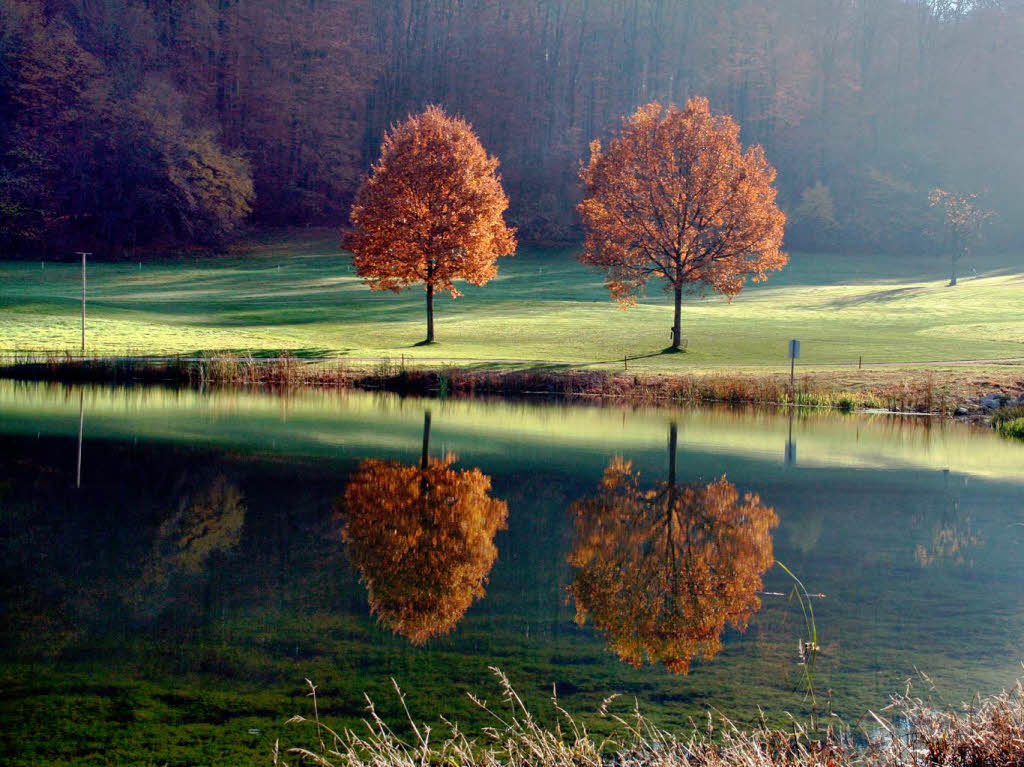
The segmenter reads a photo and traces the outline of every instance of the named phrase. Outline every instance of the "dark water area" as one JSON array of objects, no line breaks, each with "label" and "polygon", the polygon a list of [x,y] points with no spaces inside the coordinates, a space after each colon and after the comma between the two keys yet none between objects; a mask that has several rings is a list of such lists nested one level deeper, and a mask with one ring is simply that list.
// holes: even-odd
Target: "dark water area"
[{"label": "dark water area", "polygon": [[815,700],[852,724],[914,678],[919,692],[952,703],[1012,684],[1024,655],[1024,447],[979,429],[927,419],[784,412],[596,407],[553,403],[434,401],[350,392],[263,393],[60,387],[0,382],[0,734],[7,764],[268,764],[272,741],[308,736],[283,721],[309,709],[304,679],[317,682],[321,711],[333,725],[356,725],[366,712],[365,692],[399,728],[403,717],[391,680],[403,689],[413,715],[442,729],[441,715],[473,728],[489,723],[466,692],[497,701],[500,689],[490,667],[501,668],[540,717],[551,713],[550,695],[599,732],[613,726],[596,715],[603,698],[617,692],[626,711],[636,702],[661,725],[681,727],[711,707],[739,720],[808,715],[806,624],[782,562],[810,591],[820,648],[814,659]]}]

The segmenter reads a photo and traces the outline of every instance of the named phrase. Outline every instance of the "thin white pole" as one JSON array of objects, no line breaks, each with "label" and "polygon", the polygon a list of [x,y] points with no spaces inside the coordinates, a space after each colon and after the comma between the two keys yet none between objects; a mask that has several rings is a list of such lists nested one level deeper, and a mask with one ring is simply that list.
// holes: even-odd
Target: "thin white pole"
[{"label": "thin white pole", "polygon": [[78,437],[77,464],[76,479],[76,488],[81,488],[82,449],[84,422],[84,388],[80,393],[80,419]]},{"label": "thin white pole", "polygon": [[86,258],[89,253],[83,252],[78,252],[81,257],[81,355],[84,359],[86,348],[86,332],[85,328],[86,314]]}]

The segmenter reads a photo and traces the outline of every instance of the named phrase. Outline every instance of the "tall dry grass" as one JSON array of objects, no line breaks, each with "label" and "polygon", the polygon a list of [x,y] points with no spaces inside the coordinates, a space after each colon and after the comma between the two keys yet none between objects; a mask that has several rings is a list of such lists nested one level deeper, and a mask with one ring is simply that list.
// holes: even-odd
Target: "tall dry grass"
[{"label": "tall dry grass", "polygon": [[275,766],[314,764],[324,767],[425,767],[439,764],[454,767],[869,767],[1017,767],[1024,764],[1024,691],[1020,684],[1010,691],[953,711],[937,709],[908,692],[894,697],[886,711],[871,714],[868,724],[857,732],[836,723],[812,730],[793,720],[788,727],[759,726],[746,728],[709,714],[707,721],[679,734],[656,727],[637,709],[626,715],[611,713],[612,697],[605,700],[600,713],[614,722],[616,734],[598,738],[554,699],[558,722],[546,727],[535,719],[504,674],[494,668],[502,688],[504,705],[498,711],[474,696],[470,697],[494,722],[472,738],[454,723],[443,721],[448,733],[439,738],[429,726],[415,723],[396,684],[396,691],[405,709],[411,737],[400,737],[377,713],[369,698],[364,731],[335,731],[320,719],[315,687],[310,683],[313,717],[294,716],[288,724],[303,725],[307,746],[282,746],[277,740],[271,758]]},{"label": "tall dry grass", "polygon": [[1024,376],[979,377],[970,373],[919,371],[876,371],[804,374],[792,386],[788,375],[721,372],[677,374],[633,374],[624,372],[548,369],[482,369],[451,366],[415,367],[387,359],[370,366],[347,365],[344,361],[305,359],[284,352],[271,359],[218,351],[193,357],[160,357],[121,356],[83,359],[64,354],[29,355],[0,364],[1,377],[35,380],[109,382],[172,382],[195,386],[220,385],[257,385],[277,387],[322,386],[365,388],[431,396],[518,395],[542,394],[571,397],[619,399],[637,403],[800,405],[849,411],[867,409],[949,415],[981,412],[980,397],[991,392],[1024,393]]}]

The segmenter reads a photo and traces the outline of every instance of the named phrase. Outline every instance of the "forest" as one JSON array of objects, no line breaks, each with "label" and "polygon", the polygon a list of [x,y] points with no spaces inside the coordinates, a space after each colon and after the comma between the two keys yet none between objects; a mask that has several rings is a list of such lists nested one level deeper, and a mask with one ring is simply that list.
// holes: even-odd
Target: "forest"
[{"label": "forest", "polygon": [[471,123],[486,150],[497,157],[519,241],[534,244],[578,243],[584,237],[576,206],[583,194],[578,172],[592,141],[620,128],[622,117],[651,100],[682,105],[692,96],[707,97],[714,111],[733,115],[745,144],[760,144],[778,172],[779,203],[788,217],[787,246],[817,250],[926,252],[937,247],[928,196],[935,187],[975,196],[996,215],[987,230],[985,247],[1006,249],[1023,234],[1024,200],[1015,190],[1023,173],[1024,2],[1018,0],[301,0],[0,0],[0,250],[9,255],[54,254],[87,248],[110,257],[184,246],[217,246],[249,226],[341,226],[389,127],[433,103]]}]

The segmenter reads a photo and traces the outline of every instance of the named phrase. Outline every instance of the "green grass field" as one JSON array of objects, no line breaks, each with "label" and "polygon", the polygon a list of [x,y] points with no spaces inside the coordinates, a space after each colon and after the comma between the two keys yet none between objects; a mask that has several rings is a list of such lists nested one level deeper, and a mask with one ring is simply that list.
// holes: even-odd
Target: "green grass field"
[{"label": "green grass field", "polygon": [[[959,286],[947,288],[945,259],[892,255],[868,256],[792,253],[790,265],[763,285],[750,286],[731,303],[718,296],[684,298],[683,323],[688,346],[686,354],[660,355],[670,336],[671,307],[659,284],[636,306],[624,312],[609,300],[600,274],[578,264],[572,251],[525,251],[501,262],[500,276],[482,289],[466,285],[463,298],[437,300],[437,345],[416,347],[426,331],[422,291],[373,293],[364,286],[331,235],[274,236],[242,247],[225,256],[89,266],[88,352],[92,354],[161,354],[229,350],[265,355],[284,351],[305,356],[440,358],[455,361],[521,360],[621,366],[623,355],[631,356],[630,369],[670,370],[786,366],[786,340],[802,339],[802,367],[879,363],[900,364],[1024,358],[1024,259],[1017,255],[976,260]],[[79,267],[72,263],[0,262],[0,353],[33,350],[79,350]]]}]

